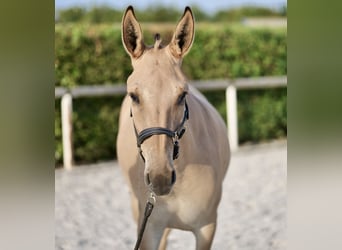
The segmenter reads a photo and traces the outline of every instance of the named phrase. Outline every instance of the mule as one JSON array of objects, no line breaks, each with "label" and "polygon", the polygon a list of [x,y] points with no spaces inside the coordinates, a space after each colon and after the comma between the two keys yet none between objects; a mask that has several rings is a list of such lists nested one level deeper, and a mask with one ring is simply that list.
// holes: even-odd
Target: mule
[{"label": "mule", "polygon": [[194,18],[190,8],[186,7],[183,15],[177,25],[170,43],[166,46],[162,45],[160,36],[156,34],[154,45],[150,47],[144,44],[142,31],[134,13],[133,7],[129,6],[122,19],[122,39],[124,47],[131,59],[133,71],[127,80],[127,94],[122,104],[119,121],[119,129],[117,141],[117,151],[118,161],[129,187],[133,216],[139,227],[143,218],[146,200],[150,192],[156,194],[156,202],[151,216],[147,224],[140,249],[156,250],[166,248],[167,236],[172,228],[190,231],[196,236],[196,250],[210,249],[215,232],[217,220],[217,210],[221,197],[223,180],[227,171],[230,159],[230,152],[225,123],[215,109],[200,92],[188,84],[186,78],[181,70],[182,59],[191,48],[194,38]]}]

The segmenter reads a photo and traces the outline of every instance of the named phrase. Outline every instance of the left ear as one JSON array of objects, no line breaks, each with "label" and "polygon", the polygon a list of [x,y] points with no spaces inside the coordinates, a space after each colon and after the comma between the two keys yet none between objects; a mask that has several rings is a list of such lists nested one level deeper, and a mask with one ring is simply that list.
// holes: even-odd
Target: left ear
[{"label": "left ear", "polygon": [[177,58],[181,58],[185,56],[185,55],[190,49],[192,45],[194,38],[194,18],[191,10],[190,7],[186,7],[183,15],[181,19],[178,23],[175,32],[169,45],[169,48],[173,56]]}]

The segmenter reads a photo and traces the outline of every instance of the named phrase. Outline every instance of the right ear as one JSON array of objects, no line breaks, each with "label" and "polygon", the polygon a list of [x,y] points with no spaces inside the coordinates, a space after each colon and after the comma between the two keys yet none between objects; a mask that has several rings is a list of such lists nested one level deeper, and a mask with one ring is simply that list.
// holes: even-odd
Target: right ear
[{"label": "right ear", "polygon": [[143,40],[143,37],[141,29],[139,24],[136,18],[135,17],[134,11],[132,6],[129,6],[126,11],[123,17],[122,22],[122,39],[124,47],[127,52],[131,57],[132,58],[138,58],[143,54],[145,47]]}]

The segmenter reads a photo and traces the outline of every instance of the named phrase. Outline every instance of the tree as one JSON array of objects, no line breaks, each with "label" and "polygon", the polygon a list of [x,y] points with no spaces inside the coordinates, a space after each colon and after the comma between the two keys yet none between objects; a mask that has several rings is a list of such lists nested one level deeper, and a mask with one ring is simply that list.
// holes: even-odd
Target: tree
[{"label": "tree", "polygon": [[60,10],[58,13],[58,17],[57,21],[61,23],[74,22],[78,22],[82,21],[86,12],[83,8],[77,7],[72,7],[74,8],[69,8],[64,10]]}]

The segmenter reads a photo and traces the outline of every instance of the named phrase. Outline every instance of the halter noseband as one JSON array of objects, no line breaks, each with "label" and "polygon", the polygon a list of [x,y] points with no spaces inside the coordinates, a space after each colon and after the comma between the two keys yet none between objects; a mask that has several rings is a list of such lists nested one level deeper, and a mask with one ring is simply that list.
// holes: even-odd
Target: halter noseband
[{"label": "halter noseband", "polygon": [[[144,141],[150,137],[154,135],[160,135],[164,134],[171,138],[173,141],[174,148],[173,153],[173,160],[177,159],[179,155],[179,141],[185,132],[185,130],[186,130],[184,126],[185,122],[189,119],[189,112],[187,104],[185,100],[185,106],[183,119],[182,120],[178,127],[173,131],[167,128],[159,127],[153,127],[145,129],[138,133],[133,119],[133,124],[135,132],[137,139],[137,146],[139,150],[140,155],[145,163],[145,159],[142,152],[141,146]],[[130,115],[132,118],[132,112],[131,110]]]}]

